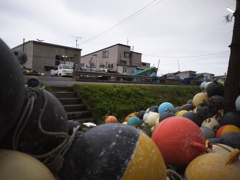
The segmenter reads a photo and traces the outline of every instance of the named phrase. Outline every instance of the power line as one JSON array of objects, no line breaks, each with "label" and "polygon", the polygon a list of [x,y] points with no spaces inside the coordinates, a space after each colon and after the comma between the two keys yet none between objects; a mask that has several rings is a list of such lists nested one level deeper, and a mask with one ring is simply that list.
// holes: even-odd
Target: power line
[{"label": "power line", "polygon": [[209,56],[221,54],[229,52],[230,51],[221,51],[223,52],[219,52],[207,54],[198,55],[190,56],[181,56],[175,57],[167,56],[153,55],[143,54],[141,55],[147,56],[161,58],[167,58],[171,59],[172,57],[172,59],[181,58],[194,58],[198,57]]},{"label": "power line", "polygon": [[158,1],[160,2],[155,2],[158,0],[155,0],[151,2],[142,8],[126,18],[118,23],[111,27],[99,34],[87,40],[82,42],[81,44],[88,42],[104,34],[114,28],[130,20],[138,15],[139,15],[149,9],[163,1],[163,0]]}]

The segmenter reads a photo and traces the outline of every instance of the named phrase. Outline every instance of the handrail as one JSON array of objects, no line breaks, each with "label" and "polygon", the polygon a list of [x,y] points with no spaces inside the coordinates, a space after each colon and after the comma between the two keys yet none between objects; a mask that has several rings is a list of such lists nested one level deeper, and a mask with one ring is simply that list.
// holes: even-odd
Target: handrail
[{"label": "handrail", "polygon": [[152,77],[140,75],[134,75],[115,73],[96,72],[92,72],[75,70],[73,74],[73,78],[77,81],[88,81],[86,80],[96,81],[117,82],[121,82],[140,83],[161,84],[172,84],[179,85],[181,80],[182,79],[172,79],[160,77]]}]

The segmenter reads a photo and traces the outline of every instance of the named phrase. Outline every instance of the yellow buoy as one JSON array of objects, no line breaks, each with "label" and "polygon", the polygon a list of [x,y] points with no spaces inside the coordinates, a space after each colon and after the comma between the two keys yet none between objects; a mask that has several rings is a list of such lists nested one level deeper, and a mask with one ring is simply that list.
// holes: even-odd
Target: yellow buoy
[{"label": "yellow buoy", "polygon": [[207,102],[209,99],[208,95],[206,94],[208,93],[197,93],[193,98],[192,102],[195,107],[196,107],[200,104],[204,102]]},{"label": "yellow buoy", "polygon": [[41,162],[38,160],[27,154],[21,152],[10,150],[0,149],[0,179],[3,180],[55,180],[55,178],[48,168]]},{"label": "yellow buoy", "polygon": [[239,158],[240,150],[236,149],[234,149],[229,155],[228,157],[225,156],[219,153],[207,153],[199,156],[190,162],[186,169],[185,174],[186,178],[189,180],[203,180],[201,179],[208,180],[219,180],[217,179],[226,180],[239,180],[240,176],[240,170],[239,172],[240,166],[240,162],[238,158]]}]

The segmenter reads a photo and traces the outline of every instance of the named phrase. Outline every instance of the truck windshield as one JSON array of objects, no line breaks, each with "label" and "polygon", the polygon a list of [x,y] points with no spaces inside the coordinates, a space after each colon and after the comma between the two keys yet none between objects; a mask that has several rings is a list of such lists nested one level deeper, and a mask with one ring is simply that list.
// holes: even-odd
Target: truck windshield
[{"label": "truck windshield", "polygon": [[73,68],[69,65],[63,64],[62,67],[64,69],[71,69]]}]

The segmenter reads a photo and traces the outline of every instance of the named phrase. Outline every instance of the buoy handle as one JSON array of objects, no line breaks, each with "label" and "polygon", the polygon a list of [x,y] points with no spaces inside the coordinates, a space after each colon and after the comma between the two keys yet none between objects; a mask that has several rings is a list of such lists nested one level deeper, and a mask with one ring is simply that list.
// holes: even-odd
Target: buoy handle
[{"label": "buoy handle", "polygon": [[207,151],[207,149],[204,144],[199,143],[192,140],[190,140],[190,145],[196,148],[197,150],[202,151]]},{"label": "buoy handle", "polygon": [[239,160],[240,152],[240,150],[238,149],[234,149],[229,155],[227,159],[226,160],[226,164],[231,164]]}]

